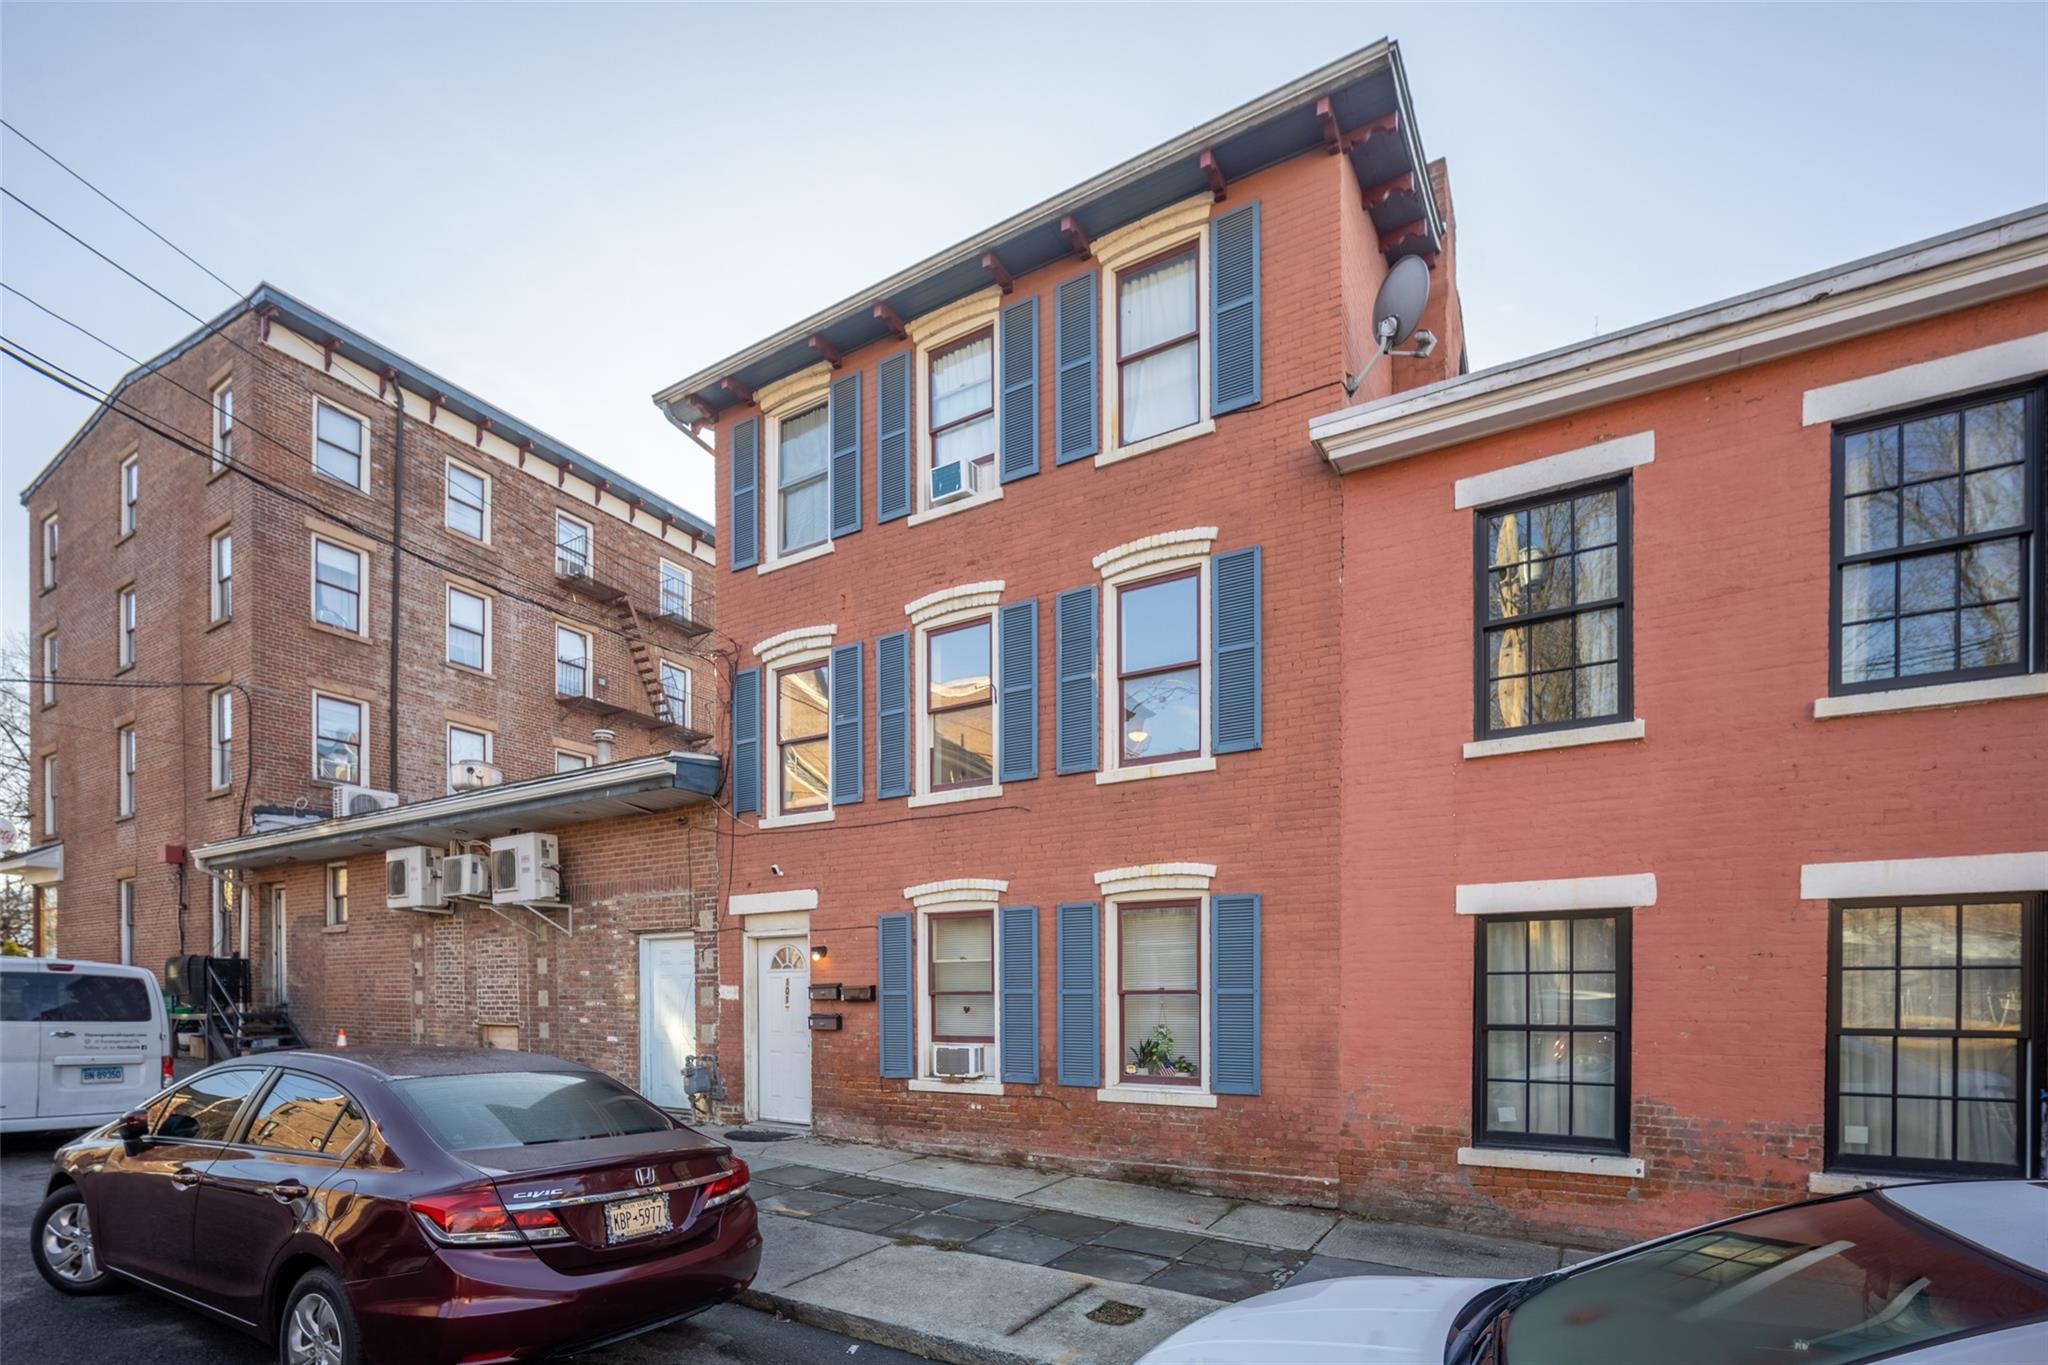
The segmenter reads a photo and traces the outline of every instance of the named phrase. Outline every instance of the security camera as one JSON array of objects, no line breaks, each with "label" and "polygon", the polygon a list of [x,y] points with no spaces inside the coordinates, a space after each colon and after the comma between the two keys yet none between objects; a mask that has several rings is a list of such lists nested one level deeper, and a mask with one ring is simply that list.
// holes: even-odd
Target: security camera
[{"label": "security camera", "polygon": [[772,875],[779,877],[783,876],[783,870],[778,863],[772,863],[770,869]]}]

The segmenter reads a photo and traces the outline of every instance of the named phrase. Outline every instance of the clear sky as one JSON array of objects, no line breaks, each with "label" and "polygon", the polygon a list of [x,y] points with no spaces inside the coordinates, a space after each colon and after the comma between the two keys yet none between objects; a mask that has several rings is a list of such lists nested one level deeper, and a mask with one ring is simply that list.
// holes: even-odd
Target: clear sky
[{"label": "clear sky", "polygon": [[[264,278],[706,516],[713,516],[709,463],[649,403],[650,392],[1023,207],[1383,35],[1401,42],[1427,154],[1448,157],[1459,216],[1461,283],[1473,366],[1488,366],[2048,200],[2048,6],[1479,6],[1155,7],[123,6],[0,4],[0,112],[244,291]],[[0,205],[0,277],[144,357],[192,330],[187,320],[9,203]],[[0,361],[0,631],[26,625],[26,523],[15,496],[89,411],[87,403]],[[0,133],[0,181],[203,316],[231,297],[7,134]],[[105,386],[128,364],[12,299],[0,296],[0,330]]]}]

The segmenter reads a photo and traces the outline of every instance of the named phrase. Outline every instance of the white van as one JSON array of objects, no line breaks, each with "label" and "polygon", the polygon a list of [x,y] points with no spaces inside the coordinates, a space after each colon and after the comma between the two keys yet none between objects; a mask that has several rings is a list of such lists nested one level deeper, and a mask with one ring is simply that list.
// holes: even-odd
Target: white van
[{"label": "white van", "polygon": [[0,957],[0,1133],[40,1130],[86,1130],[135,1111],[172,1081],[171,1037],[162,993],[150,971],[141,967],[52,959]]}]

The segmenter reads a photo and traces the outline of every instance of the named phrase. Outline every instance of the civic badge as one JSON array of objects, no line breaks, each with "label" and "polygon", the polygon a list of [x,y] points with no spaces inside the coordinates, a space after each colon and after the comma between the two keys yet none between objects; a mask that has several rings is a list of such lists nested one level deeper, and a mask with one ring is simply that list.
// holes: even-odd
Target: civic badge
[{"label": "civic badge", "polygon": [[656,1172],[654,1167],[650,1166],[636,1167],[634,1174],[636,1183],[643,1186],[649,1186],[655,1183]]}]

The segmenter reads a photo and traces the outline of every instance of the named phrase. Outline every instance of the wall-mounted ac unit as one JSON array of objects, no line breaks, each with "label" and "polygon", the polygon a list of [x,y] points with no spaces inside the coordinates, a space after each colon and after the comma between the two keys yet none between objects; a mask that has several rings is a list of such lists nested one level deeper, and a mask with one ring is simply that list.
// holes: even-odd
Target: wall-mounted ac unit
[{"label": "wall-mounted ac unit", "polygon": [[983,1044],[934,1044],[932,1068],[934,1075],[941,1078],[968,1079],[981,1077],[986,1074],[987,1046]]},{"label": "wall-mounted ac unit", "polygon": [[928,503],[934,507],[983,492],[992,484],[994,477],[993,461],[957,462],[936,465],[930,470],[928,488]]},{"label": "wall-mounted ac unit", "polygon": [[484,856],[472,854],[448,856],[442,864],[444,893],[450,898],[488,898],[491,894],[490,860]]},{"label": "wall-mounted ac unit", "polygon": [[357,816],[395,807],[400,803],[396,792],[360,785],[342,783],[333,787],[333,815],[337,818]]},{"label": "wall-mounted ac unit", "polygon": [[541,833],[524,833],[492,839],[491,844],[491,880],[493,900],[498,903],[553,901],[560,899],[559,842],[555,835]]},{"label": "wall-mounted ac unit", "polygon": [[448,779],[451,789],[456,792],[464,792],[497,785],[503,781],[502,770],[494,764],[472,760],[464,760],[449,765]]},{"label": "wall-mounted ac unit", "polygon": [[446,905],[443,877],[443,859],[430,848],[421,846],[387,850],[387,905],[394,909],[438,909]]}]

